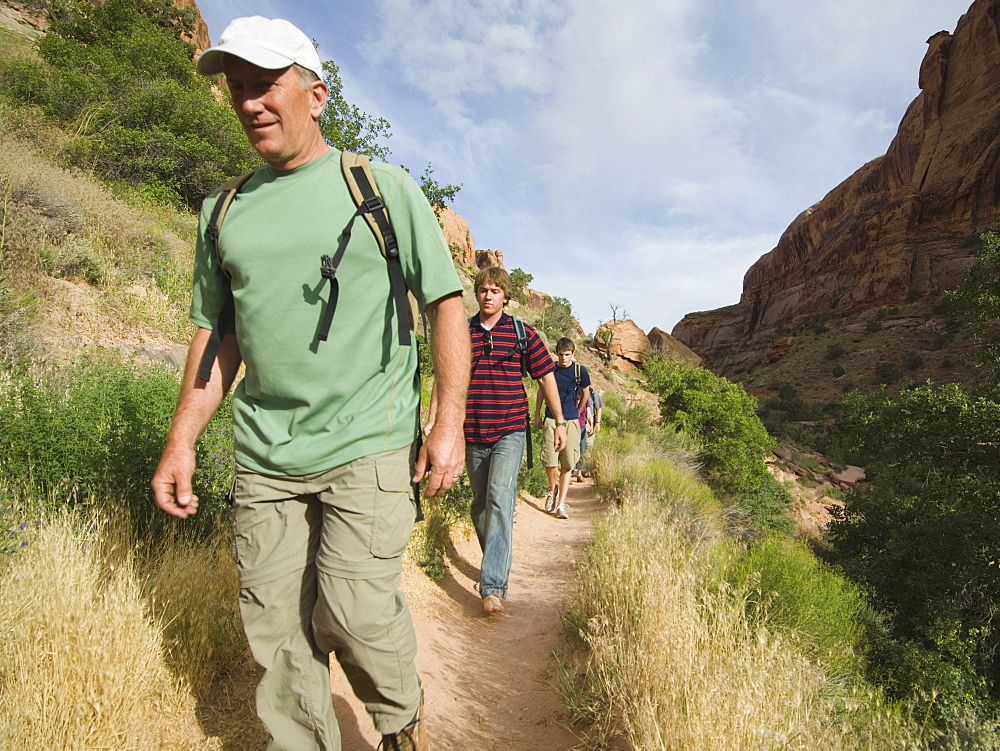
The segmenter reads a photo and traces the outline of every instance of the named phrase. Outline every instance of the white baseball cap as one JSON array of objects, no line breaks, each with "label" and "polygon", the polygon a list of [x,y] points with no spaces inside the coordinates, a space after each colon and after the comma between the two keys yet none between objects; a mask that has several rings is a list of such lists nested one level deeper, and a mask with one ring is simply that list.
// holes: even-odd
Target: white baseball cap
[{"label": "white baseball cap", "polygon": [[204,51],[197,61],[197,71],[203,75],[214,75],[222,72],[222,65],[225,54],[231,54],[264,69],[279,69],[288,67],[295,63],[315,73],[319,78],[323,78],[322,66],[317,52],[310,39],[289,21],[282,19],[268,19],[261,16],[235,18],[221,34],[218,44]]}]

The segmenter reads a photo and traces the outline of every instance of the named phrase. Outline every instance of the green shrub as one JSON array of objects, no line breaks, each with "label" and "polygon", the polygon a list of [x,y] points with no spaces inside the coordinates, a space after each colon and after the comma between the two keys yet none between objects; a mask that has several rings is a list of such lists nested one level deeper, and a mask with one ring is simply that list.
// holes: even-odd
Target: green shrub
[{"label": "green shrub", "polygon": [[531,435],[534,468],[529,469],[527,465],[527,449],[520,468],[517,482],[519,490],[524,491],[533,497],[540,498],[548,491],[549,485],[547,475],[541,460],[541,455],[543,440],[543,434],[541,430],[532,428]]},{"label": "green shrub", "polygon": [[874,383],[881,385],[888,385],[893,383],[899,378],[899,368],[895,363],[887,362],[880,362],[876,364],[874,371]]},{"label": "green shrub", "polygon": [[[871,593],[873,605],[893,615],[887,645],[873,657],[873,669],[898,696],[910,696],[914,689],[915,666],[905,679],[896,664],[901,655],[910,655],[917,663],[938,665],[919,688],[956,703],[956,708],[935,710],[941,722],[950,722],[962,714],[957,707],[976,694],[970,686],[998,698],[995,657],[1000,647],[1000,639],[993,626],[994,614],[1000,606],[1000,581],[996,575],[996,563],[1000,558],[1000,531],[989,521],[996,517],[1000,492],[1000,472],[995,447],[1000,444],[1000,403],[954,385],[934,386],[927,384],[891,396],[885,391],[848,395],[836,429],[853,463],[866,467],[868,482],[850,491],[831,528],[832,559]],[[911,646],[916,644],[934,654],[929,657]],[[933,685],[932,674],[938,674],[943,682]]]},{"label": "green shrub", "polygon": [[[0,451],[5,481],[42,498],[61,497],[87,503],[99,495],[117,498],[136,521],[149,522],[154,510],[149,483],[160,455],[179,389],[176,374],[165,366],[134,363],[113,352],[101,352],[81,358],[67,368],[52,368],[35,375],[25,372],[12,373],[0,389]],[[215,515],[225,508],[221,502],[232,482],[232,442],[225,408],[213,419],[198,447],[199,468],[194,479],[194,492],[202,499],[196,525],[209,531]]]},{"label": "green shrub", "polygon": [[415,535],[411,546],[416,562],[424,571],[428,577],[436,581],[442,579],[448,571],[445,561],[445,555],[450,538],[452,528],[463,519],[469,522],[472,499],[472,488],[464,474],[444,495],[436,498],[424,498],[422,504],[425,517],[419,534]]},{"label": "green shrub", "polygon": [[795,521],[786,514],[792,499],[786,488],[766,470],[755,486],[741,490],[734,494],[740,508],[747,512],[755,526],[760,529],[777,531],[791,536],[795,530]]},{"label": "green shrub", "polygon": [[809,656],[823,666],[829,683],[861,674],[865,632],[862,626],[866,605],[858,588],[841,575],[819,562],[806,544],[785,538],[770,537],[752,545],[727,574],[729,581],[738,587],[749,586],[756,591],[756,596],[747,601],[748,613],[755,622],[775,625],[784,632],[794,634]]},{"label": "green shrub", "polygon": [[178,36],[193,29],[193,14],[153,0],[110,0],[99,5],[71,1],[55,3],[50,13],[50,31],[37,41],[41,61],[14,59],[3,62],[4,93],[18,101],[39,106],[46,115],[73,129],[77,138],[64,155],[76,166],[94,170],[111,180],[147,186],[162,198],[196,208],[204,196],[229,176],[250,170],[259,162],[227,106],[216,99],[206,79],[196,75],[191,59],[194,48]]}]

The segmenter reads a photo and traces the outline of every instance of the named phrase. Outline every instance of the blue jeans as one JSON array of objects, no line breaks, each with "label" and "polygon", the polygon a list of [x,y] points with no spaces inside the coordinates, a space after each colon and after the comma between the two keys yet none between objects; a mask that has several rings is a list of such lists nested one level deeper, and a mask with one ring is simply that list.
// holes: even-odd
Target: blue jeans
[{"label": "blue jeans", "polygon": [[483,555],[480,573],[480,596],[495,595],[505,598],[512,559],[513,514],[517,496],[517,478],[525,445],[525,431],[519,430],[502,437],[492,444],[466,443],[466,465],[473,493],[471,515]]}]

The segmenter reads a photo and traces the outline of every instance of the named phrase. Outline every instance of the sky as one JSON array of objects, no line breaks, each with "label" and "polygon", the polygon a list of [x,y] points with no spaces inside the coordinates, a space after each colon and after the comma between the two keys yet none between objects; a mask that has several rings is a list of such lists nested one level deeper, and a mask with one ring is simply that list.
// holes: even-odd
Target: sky
[{"label": "sky", "polygon": [[588,335],[616,311],[648,333],[654,326],[669,332],[685,314],[738,303],[745,271],[774,245],[792,220],[869,160],[884,154],[908,105],[918,95],[918,74],[928,38],[941,30],[952,32],[971,0],[617,0],[197,0],[214,43],[232,18],[248,15],[287,18],[319,43],[320,58],[338,64],[348,102],[391,123],[390,160],[419,175],[429,163],[438,183],[463,185],[452,207],[468,222],[477,248],[502,251],[506,269],[520,268],[533,276],[530,287],[568,300]]}]

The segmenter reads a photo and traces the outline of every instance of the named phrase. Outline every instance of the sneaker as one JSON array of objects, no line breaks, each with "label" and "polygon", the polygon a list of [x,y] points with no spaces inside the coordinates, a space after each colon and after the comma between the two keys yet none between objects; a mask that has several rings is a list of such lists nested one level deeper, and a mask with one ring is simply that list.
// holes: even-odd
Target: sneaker
[{"label": "sneaker", "polygon": [[545,511],[550,513],[554,510],[556,503],[555,494],[550,491],[544,497],[544,505]]},{"label": "sneaker", "polygon": [[556,517],[560,519],[568,519],[567,509],[565,505],[566,504],[562,504],[557,507],[556,512]]},{"label": "sneaker", "polygon": [[420,702],[417,713],[409,723],[396,733],[383,734],[377,751],[430,751],[430,747],[423,724],[424,693],[421,688]]}]

